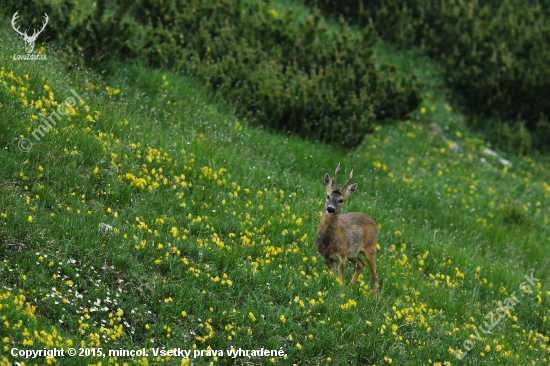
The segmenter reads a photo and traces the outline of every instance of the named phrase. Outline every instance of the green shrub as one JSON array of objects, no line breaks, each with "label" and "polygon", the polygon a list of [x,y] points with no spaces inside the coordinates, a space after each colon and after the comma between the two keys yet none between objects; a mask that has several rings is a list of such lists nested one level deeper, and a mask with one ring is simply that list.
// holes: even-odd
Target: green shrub
[{"label": "green shrub", "polygon": [[69,48],[67,59],[74,60],[81,58],[93,66],[100,66],[105,59],[115,57],[142,60],[154,66],[178,70],[190,75],[199,77],[238,106],[244,115],[273,129],[351,148],[360,144],[365,134],[371,131],[375,122],[382,123],[404,118],[418,106],[420,85],[416,79],[403,77],[394,66],[385,65],[377,69],[371,56],[371,49],[377,37],[372,27],[365,27],[360,37],[355,37],[342,19],[339,32],[328,32],[319,13],[299,22],[289,14],[281,15],[264,4],[233,0],[206,1],[202,0],[179,1],[143,0],[135,2],[124,0],[110,2],[107,8],[105,0],[99,0],[94,11],[90,12],[76,7],[68,0],[61,0],[63,12],[55,11],[44,0],[30,5],[29,12],[36,15],[49,10],[56,16],[51,23],[63,25],[50,28],[50,38],[64,41]]},{"label": "green shrub", "polygon": [[526,155],[531,152],[532,140],[532,135],[527,130],[521,120],[514,124],[503,122],[501,119],[488,124],[486,129],[487,141],[507,151],[511,151],[521,155]]},{"label": "green shrub", "polygon": [[540,145],[549,142],[550,136],[547,132],[548,128],[543,126],[550,112],[550,47],[550,2],[543,0],[522,1],[512,0],[497,1],[411,0],[398,1],[386,0],[359,2],[348,0],[327,1],[323,0],[306,0],[309,4],[314,4],[333,14],[341,14],[366,26],[373,23],[383,38],[406,47],[418,45],[429,55],[442,63],[447,81],[463,97],[466,107],[475,113],[511,121],[518,121],[535,134]]}]

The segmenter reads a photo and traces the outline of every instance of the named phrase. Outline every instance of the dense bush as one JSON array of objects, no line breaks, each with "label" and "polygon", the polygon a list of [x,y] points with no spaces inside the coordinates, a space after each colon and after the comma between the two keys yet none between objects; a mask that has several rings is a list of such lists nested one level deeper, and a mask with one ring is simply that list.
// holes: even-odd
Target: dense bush
[{"label": "dense bush", "polygon": [[264,4],[237,0],[206,1],[202,0],[180,1],[145,0],[137,1],[120,0],[110,2],[107,8],[105,0],[99,0],[95,9],[89,13],[76,7],[73,2],[67,0],[56,3],[54,10],[45,0],[30,4],[27,13],[35,15],[47,11],[52,19],[49,36],[70,46],[69,58],[83,59],[98,67],[106,58],[116,57],[145,60],[151,65],[178,70],[203,79],[216,90],[236,103],[247,116],[274,129],[349,147],[357,146],[376,121],[381,122],[404,118],[419,105],[419,83],[414,79],[402,77],[396,68],[389,65],[377,68],[371,57],[371,48],[377,37],[372,28],[366,27],[360,37],[353,37],[346,23],[341,20],[339,32],[328,32],[319,13],[299,22],[289,14],[282,16]]},{"label": "dense bush", "polygon": [[520,1],[516,0],[467,1],[445,0],[406,0],[402,1],[384,0],[358,2],[349,0],[306,0],[333,14],[341,14],[364,25],[373,23],[384,39],[406,46],[418,45],[429,55],[437,59],[442,63],[448,83],[463,96],[466,106],[475,112],[491,117],[488,121],[501,118],[510,121],[519,121],[515,130],[519,132],[522,125],[536,134],[540,143],[550,144],[550,137],[547,117],[550,113],[550,41],[550,2],[543,0]]}]

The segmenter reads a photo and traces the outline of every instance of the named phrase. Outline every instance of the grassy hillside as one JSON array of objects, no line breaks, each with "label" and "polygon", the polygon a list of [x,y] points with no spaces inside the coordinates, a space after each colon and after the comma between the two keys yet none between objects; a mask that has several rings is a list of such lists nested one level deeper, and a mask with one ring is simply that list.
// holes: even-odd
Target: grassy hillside
[{"label": "grassy hillside", "polygon": [[[173,73],[130,64],[109,64],[105,76],[83,69],[68,73],[52,51],[46,50],[48,62],[11,61],[8,56],[22,51],[22,41],[5,29],[0,34],[3,49],[0,76],[0,161],[0,363],[44,364],[44,360],[11,356],[12,349],[33,350],[56,347],[83,349],[82,357],[58,357],[47,362],[65,365],[114,364],[365,364],[425,365],[474,364],[531,365],[549,364],[549,237],[550,160],[546,157],[501,156],[486,149],[484,142],[463,127],[460,114],[452,110],[428,61],[380,47],[378,56],[400,60],[426,80],[425,102],[411,120],[378,129],[354,151],[344,151],[251,127],[235,116],[235,112],[196,81]],[[381,288],[379,300],[374,298],[368,270],[354,287],[340,285],[316,252],[314,238],[324,199],[323,172],[333,170],[340,161],[346,175],[352,168],[360,192],[344,203],[346,212],[365,211],[380,224],[378,266]],[[108,351],[146,349],[148,357],[117,357]],[[268,356],[232,356],[232,350],[261,350],[275,351]],[[156,354],[173,348],[190,352],[189,358]],[[57,124],[44,130],[44,120],[53,117]],[[350,281],[352,270],[348,264],[346,278]],[[58,119],[52,112],[66,113]]]}]

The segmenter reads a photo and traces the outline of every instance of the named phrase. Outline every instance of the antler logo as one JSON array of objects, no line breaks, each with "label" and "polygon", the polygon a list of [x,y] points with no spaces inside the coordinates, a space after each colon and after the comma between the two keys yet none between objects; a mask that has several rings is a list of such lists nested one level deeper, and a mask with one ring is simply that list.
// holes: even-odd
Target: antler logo
[{"label": "antler logo", "polygon": [[35,30],[31,36],[27,35],[26,30],[24,33],[20,31],[18,25],[16,28],[16,23],[18,16],[18,12],[17,10],[13,17],[11,23],[14,30],[20,35],[21,35],[26,43],[25,48],[26,52],[30,54],[34,48],[35,42],[38,36],[45,28],[48,22],[49,18],[45,12],[43,19],[44,18],[43,24],[41,30]]}]

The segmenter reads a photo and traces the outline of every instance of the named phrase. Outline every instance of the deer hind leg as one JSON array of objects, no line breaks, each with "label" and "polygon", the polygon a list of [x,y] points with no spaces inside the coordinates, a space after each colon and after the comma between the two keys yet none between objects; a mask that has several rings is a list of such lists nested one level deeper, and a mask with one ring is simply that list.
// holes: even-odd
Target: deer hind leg
[{"label": "deer hind leg", "polygon": [[373,285],[375,296],[377,296],[379,288],[379,282],[376,267],[376,251],[375,249],[373,250],[369,250],[364,252],[368,264],[371,271],[372,276],[373,280]]},{"label": "deer hind leg", "polygon": [[354,257],[356,258],[348,258],[350,262],[351,262],[354,264],[355,268],[355,272],[353,277],[351,281],[351,284],[357,283],[356,282],[362,271],[365,266],[365,263],[358,257]]}]

